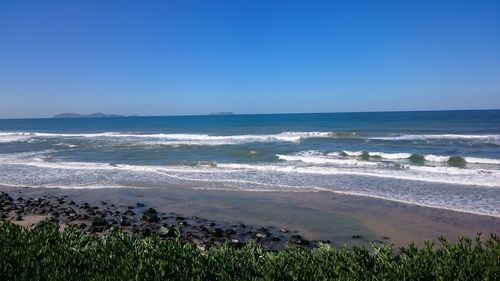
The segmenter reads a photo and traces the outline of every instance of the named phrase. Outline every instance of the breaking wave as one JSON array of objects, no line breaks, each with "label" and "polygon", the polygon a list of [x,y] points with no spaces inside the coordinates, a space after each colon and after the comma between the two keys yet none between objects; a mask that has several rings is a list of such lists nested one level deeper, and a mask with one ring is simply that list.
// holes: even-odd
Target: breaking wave
[{"label": "breaking wave", "polygon": [[371,137],[368,139],[381,140],[395,141],[402,140],[447,140],[470,141],[479,141],[485,143],[489,143],[493,144],[500,145],[500,135],[496,134],[488,135],[476,135],[454,134],[421,134],[419,135],[416,134],[412,135],[407,135],[385,136]]},{"label": "breaking wave", "polygon": [[152,144],[177,145],[224,145],[257,142],[299,142],[305,139],[318,138],[335,138],[344,136],[347,133],[325,132],[286,132],[275,134],[243,135],[218,135],[196,134],[169,134],[165,133],[147,134],[140,134],[113,132],[91,133],[50,133],[28,132],[14,132],[0,133],[0,142],[11,142],[35,138],[83,138],[106,139],[110,139],[134,142],[143,141]]},{"label": "breaking wave", "polygon": [[[368,136],[355,132],[310,131],[286,132],[269,134],[220,135],[177,133],[136,133],[114,132],[84,133],[56,133],[34,132],[0,132],[0,143],[5,142],[11,142],[24,141],[34,138],[76,138],[114,140],[120,140],[128,142],[144,142],[148,144],[179,145],[226,145],[256,142],[299,142],[306,139],[320,138],[347,139],[358,139],[392,141],[401,141],[408,140],[413,141],[420,140],[422,141],[439,140],[469,141],[500,145],[500,135],[494,134],[486,135],[437,134],[373,136]],[[343,151],[350,156],[358,156],[356,151]]]},{"label": "breaking wave", "polygon": [[[0,154],[0,185],[76,188],[119,187],[147,187],[162,188],[170,185],[212,189],[262,190],[277,191],[300,191],[323,190],[347,194],[353,194],[434,207],[499,216],[500,211],[494,203],[498,198],[498,188],[500,188],[500,171],[492,169],[469,169],[445,166],[431,166],[415,165],[411,163],[396,164],[392,161],[379,161],[365,160],[359,156],[343,156],[339,153],[326,153],[318,151],[304,151],[290,155],[278,154],[279,161],[259,163],[207,162],[173,165],[147,165],[118,163],[66,161],[62,158],[58,158],[53,149],[44,151]],[[394,159],[395,154],[388,157]]]},{"label": "breaking wave", "polygon": [[[500,159],[473,157],[453,156],[449,156],[426,154],[425,155],[412,153],[399,152],[395,153],[379,152],[357,151],[351,151],[343,150],[339,152],[332,152],[324,154],[316,151],[312,153],[311,151],[300,152],[296,155],[314,157],[321,157],[323,158],[327,156],[340,157],[360,157],[366,160],[373,158],[372,160],[380,159],[395,160],[402,160],[406,159],[419,162],[420,161],[437,162],[455,164],[463,164],[467,163],[472,164],[479,164],[500,165]],[[278,157],[284,159],[280,154]],[[308,161],[306,158],[304,161]]]},{"label": "breaking wave", "polygon": [[124,171],[142,173],[166,173],[170,175],[189,174],[223,173],[239,171],[253,171],[266,173],[283,173],[329,175],[353,175],[440,183],[500,187],[500,170],[488,169],[467,169],[455,167],[439,166],[427,166],[407,164],[400,164],[366,161],[355,159],[338,159],[316,151],[308,151],[291,155],[276,155],[282,162],[254,164],[232,163],[201,162],[191,165],[139,165],[107,163],[58,161],[50,156],[53,151],[48,150],[37,153],[0,154],[0,160],[2,164],[11,165],[19,165],[47,169],[92,171],[96,170],[119,171]]}]

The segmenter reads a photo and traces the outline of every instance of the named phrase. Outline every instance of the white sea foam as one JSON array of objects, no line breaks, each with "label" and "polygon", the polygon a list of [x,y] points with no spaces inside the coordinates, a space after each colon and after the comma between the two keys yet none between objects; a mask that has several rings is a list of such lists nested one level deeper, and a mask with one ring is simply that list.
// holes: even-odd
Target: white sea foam
[{"label": "white sea foam", "polygon": [[486,135],[476,135],[454,134],[427,134],[417,135],[404,135],[390,136],[370,137],[370,139],[381,140],[469,140],[480,141],[485,143],[489,143],[496,144],[500,145],[500,135],[496,134]]},{"label": "white sea foam", "polygon": [[[372,152],[354,151],[350,151],[344,150],[341,152],[333,152],[326,154],[332,156],[340,156],[345,155],[354,157],[358,157],[364,154],[369,156],[374,157],[391,160],[408,159],[414,155],[412,153],[398,152],[394,153],[382,152]],[[435,162],[444,162],[448,161],[449,157],[447,156],[424,155],[425,160]]]},{"label": "white sea foam", "polygon": [[79,145],[66,143],[58,143],[54,145],[58,146],[72,148],[79,147]]},{"label": "white sea foam", "polygon": [[[345,155],[353,157],[358,157],[363,155],[363,153],[371,157],[378,157],[384,159],[392,160],[409,159],[413,156],[420,156],[417,154],[402,152],[391,153],[383,152],[374,152],[352,151],[348,151],[344,150],[340,152],[332,152],[324,154],[328,156],[339,157]],[[500,159],[473,157],[453,156],[461,158],[467,163],[472,164],[483,164],[500,165]],[[440,155],[429,154],[425,155],[421,155],[425,161],[432,162],[448,162],[452,156],[448,156]],[[321,152],[316,152],[316,155],[322,155]],[[298,153],[299,155],[302,153]]]},{"label": "white sea foam", "polygon": [[441,156],[429,154],[430,155],[425,155],[424,158],[426,161],[435,162],[446,162],[451,158],[448,156]]},{"label": "white sea foam", "polygon": [[373,162],[361,161],[354,159],[338,159],[330,158],[323,156],[311,156],[289,155],[282,155],[278,154],[276,155],[280,160],[291,161],[300,161],[305,163],[322,164],[336,164],[340,165],[359,166],[377,166],[378,164]]},{"label": "white sea foam", "polygon": [[487,164],[500,165],[500,159],[483,158],[473,157],[464,157],[464,158],[467,163],[476,164]]},{"label": "white sea foam", "polygon": [[[90,188],[109,187],[163,187],[173,183],[188,186],[195,186],[197,182],[203,182],[203,187],[209,188],[248,189],[276,191],[283,190],[301,191],[323,189],[346,194],[356,194],[410,203],[421,204],[448,209],[457,209],[495,215],[499,215],[500,211],[490,201],[495,200],[495,189],[500,187],[500,170],[468,169],[439,166],[435,167],[406,164],[397,166],[383,165],[365,165],[358,159],[343,159],[351,162],[336,161],[335,157],[316,151],[304,151],[299,154],[278,156],[285,161],[262,164],[218,163],[191,165],[140,165],[87,162],[63,162],[51,156],[50,151],[41,151],[37,153],[21,153],[5,155],[0,154],[0,184],[42,187]],[[449,185],[444,186],[427,185],[422,182]],[[479,203],[478,196],[485,199],[487,203]],[[423,184],[409,183],[403,181],[419,181]],[[460,191],[456,195],[455,188]],[[393,180],[404,180],[399,182]]]},{"label": "white sea foam", "polygon": [[374,152],[368,152],[369,156],[374,157],[379,157],[385,159],[407,159],[411,157],[413,155],[410,153],[392,153]]},{"label": "white sea foam", "polygon": [[362,169],[358,168],[344,168],[332,166],[300,166],[260,165],[238,164],[234,163],[228,164],[222,163],[217,165],[218,168],[252,170],[266,172],[295,173],[326,175],[353,175],[386,178],[451,184],[472,185],[495,187],[500,187],[500,172],[496,170],[468,169],[464,169],[449,167],[438,167],[408,166],[404,169],[376,169],[366,168]]},{"label": "white sea foam", "polygon": [[342,152],[347,155],[350,156],[361,156],[363,153],[363,151],[353,151],[343,150]]},{"label": "white sea foam", "polygon": [[[32,166],[42,168],[68,170],[122,170],[152,173],[208,173],[231,172],[242,170],[252,170],[266,172],[296,173],[330,175],[340,175],[345,174],[392,178],[458,184],[493,186],[500,186],[500,171],[496,170],[476,169],[465,169],[453,167],[442,167],[403,165],[398,170],[391,166],[387,169],[375,162],[359,161],[352,159],[335,159],[324,156],[300,155],[278,155],[279,158],[288,162],[284,164],[259,164],[219,163],[190,166],[168,165],[169,166],[115,164],[87,162],[55,162],[46,154],[53,151],[46,151],[35,154],[31,153],[21,153],[14,155],[0,155],[0,159],[4,163]],[[292,164],[291,160],[300,163]],[[311,155],[315,152],[307,152]],[[458,175],[466,177],[455,177]]]},{"label": "white sea foam", "polygon": [[275,134],[241,135],[218,135],[196,134],[168,134],[164,133],[150,134],[138,134],[113,132],[91,133],[30,133],[18,132],[0,133],[0,140],[11,141],[22,139],[35,138],[84,138],[107,139],[116,139],[124,141],[129,141],[133,142],[142,141],[147,144],[182,145],[217,145],[234,144],[256,142],[300,142],[301,140],[313,138],[333,138],[337,137],[337,133],[333,132],[313,132],[286,132]]},{"label": "white sea foam", "polygon": [[[411,170],[423,172],[428,173],[438,174],[451,175],[474,175],[479,176],[484,175],[486,176],[491,175],[495,175],[500,176],[500,171],[496,170],[478,169],[466,169],[454,167],[445,167],[437,166],[439,167],[431,166],[424,166],[404,165],[403,168]],[[500,183],[498,183],[494,185],[500,185]]]},{"label": "white sea foam", "polygon": [[48,154],[56,152],[56,150],[52,149],[47,149],[49,150],[36,151],[24,152],[14,153],[0,154],[0,163],[4,163],[24,161],[28,161],[28,162],[39,156]]},{"label": "white sea foam", "polygon": [[33,136],[29,134],[17,133],[0,133],[0,143],[14,142],[19,141],[23,141],[28,139],[32,137]]}]

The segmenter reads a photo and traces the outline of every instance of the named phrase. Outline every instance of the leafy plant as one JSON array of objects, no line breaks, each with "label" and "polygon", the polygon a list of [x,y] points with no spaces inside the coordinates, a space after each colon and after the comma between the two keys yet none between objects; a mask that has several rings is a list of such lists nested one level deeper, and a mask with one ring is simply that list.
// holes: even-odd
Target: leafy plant
[{"label": "leafy plant", "polygon": [[441,237],[438,245],[428,241],[421,250],[413,245],[401,249],[397,252],[390,246],[373,244],[371,248],[353,246],[337,249],[326,244],[314,249],[291,248],[280,251],[269,251],[252,242],[239,249],[226,244],[203,251],[198,250],[193,244],[184,242],[178,237],[163,239],[156,237],[141,238],[115,230],[103,236],[88,235],[74,227],[68,227],[61,233],[56,223],[42,222],[30,230],[7,222],[0,226],[0,280],[267,280],[500,280],[500,239],[493,234],[483,243],[479,235],[473,240],[462,237],[457,243],[451,243]]}]

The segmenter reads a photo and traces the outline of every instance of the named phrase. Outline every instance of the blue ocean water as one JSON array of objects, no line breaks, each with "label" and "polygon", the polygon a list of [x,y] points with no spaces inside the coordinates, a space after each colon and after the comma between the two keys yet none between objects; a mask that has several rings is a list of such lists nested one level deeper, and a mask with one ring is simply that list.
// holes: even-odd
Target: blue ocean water
[{"label": "blue ocean water", "polygon": [[305,114],[145,117],[53,119],[0,119],[0,185],[68,188],[135,187],[167,188],[174,185],[188,188],[231,189],[254,191],[293,191],[302,192],[324,190],[333,192],[373,197],[427,206],[495,216],[500,216],[500,110],[451,111]]}]

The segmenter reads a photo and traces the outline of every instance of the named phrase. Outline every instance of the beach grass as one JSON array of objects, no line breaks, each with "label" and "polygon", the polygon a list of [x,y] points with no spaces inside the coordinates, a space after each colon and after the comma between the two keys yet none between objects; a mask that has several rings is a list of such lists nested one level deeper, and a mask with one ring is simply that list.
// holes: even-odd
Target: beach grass
[{"label": "beach grass", "polygon": [[29,229],[7,222],[0,226],[0,280],[500,280],[500,238],[494,234],[482,241],[479,235],[474,239],[463,238],[452,244],[441,237],[438,244],[428,241],[423,248],[417,248],[412,245],[396,250],[390,246],[373,244],[370,248],[354,246],[344,247],[339,249],[326,245],[313,249],[290,248],[280,251],[269,251],[252,242],[238,248],[227,244],[202,251],[191,243],[184,242],[177,238],[163,240],[157,237],[142,238],[124,233],[118,230],[99,236],[86,234],[73,227],[68,227],[61,231],[56,223],[42,222]]}]

